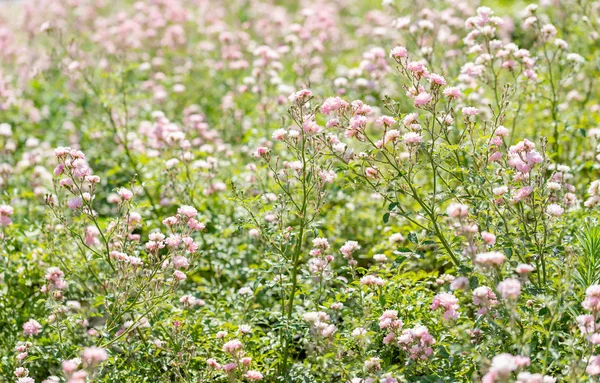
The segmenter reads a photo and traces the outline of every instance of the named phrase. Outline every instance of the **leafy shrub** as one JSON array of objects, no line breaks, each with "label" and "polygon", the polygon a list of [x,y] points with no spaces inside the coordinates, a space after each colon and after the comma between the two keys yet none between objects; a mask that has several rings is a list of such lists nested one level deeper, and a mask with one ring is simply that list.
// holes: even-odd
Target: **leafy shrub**
[{"label": "leafy shrub", "polygon": [[597,220],[600,104],[597,86],[600,3],[585,0],[543,1],[538,5],[489,8],[472,1],[303,1],[299,2],[176,0],[122,1],[23,1],[2,9],[0,91],[0,381],[33,382],[335,382],[580,382],[597,380],[600,373],[600,226]]}]

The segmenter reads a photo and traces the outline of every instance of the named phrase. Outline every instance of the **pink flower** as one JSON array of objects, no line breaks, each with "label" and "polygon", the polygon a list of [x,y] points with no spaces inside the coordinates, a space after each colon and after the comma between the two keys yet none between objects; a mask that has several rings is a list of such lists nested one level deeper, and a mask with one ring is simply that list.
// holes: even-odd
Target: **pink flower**
[{"label": "pink flower", "polygon": [[64,360],[62,363],[62,368],[65,373],[70,374],[71,374],[76,371],[79,365],[79,361],[75,359],[70,359],[72,360]]},{"label": "pink flower", "polygon": [[414,97],[414,105],[418,107],[423,106],[429,104],[432,100],[433,98],[429,93],[423,92]]},{"label": "pink flower", "polygon": [[583,335],[590,334],[594,333],[596,330],[597,325],[596,325],[594,316],[589,314],[587,315],[579,315],[576,319],[578,323],[578,326],[580,330]]},{"label": "pink flower", "polygon": [[284,129],[278,129],[274,131],[272,135],[272,138],[276,140],[281,141],[287,136],[287,131]]},{"label": "pink flower", "polygon": [[590,375],[593,376],[600,375],[600,356],[593,355],[589,358],[588,365],[586,368],[586,372]]},{"label": "pink flower", "polygon": [[402,46],[395,46],[390,52],[390,57],[393,58],[400,59],[398,58],[403,58],[407,57],[407,54],[408,52],[406,48]]},{"label": "pink flower", "polygon": [[208,366],[210,366],[217,370],[219,370],[221,369],[221,365],[214,359],[212,358],[208,358],[206,362]]},{"label": "pink flower", "polygon": [[463,204],[457,203],[453,203],[448,206],[448,207],[446,211],[449,217],[454,218],[464,218],[468,216],[469,208],[468,206]]},{"label": "pink flower", "polygon": [[30,319],[30,320],[24,323],[22,327],[25,335],[38,335],[42,327],[36,320],[32,319]]},{"label": "pink flower", "polygon": [[174,276],[176,280],[181,281],[185,280],[187,278],[186,274],[180,271],[181,270],[176,270],[175,272],[174,270],[173,276]]},{"label": "pink flower", "polygon": [[440,86],[446,85],[446,81],[444,77],[438,74],[432,73],[431,73],[429,77],[429,80],[431,84],[434,84]]},{"label": "pink flower", "polygon": [[334,112],[342,111],[350,105],[348,103],[339,97],[331,97],[326,99],[323,103],[321,107],[321,112],[326,115],[329,115]]},{"label": "pink flower", "polygon": [[344,255],[345,258],[349,258],[355,250],[357,250],[361,248],[357,241],[348,241],[340,248],[340,252]]},{"label": "pink flower", "polygon": [[361,285],[370,286],[377,286],[381,287],[381,286],[385,285],[385,280],[379,277],[377,277],[373,275],[367,275],[363,277],[360,280]]},{"label": "pink flower", "polygon": [[494,152],[489,156],[489,161],[491,162],[495,162],[499,161],[502,157],[502,153],[498,151]]},{"label": "pink flower", "polygon": [[21,367],[19,367],[15,369],[14,374],[17,377],[25,377],[29,374],[29,370],[27,368]]},{"label": "pink flower", "polygon": [[408,127],[412,125],[413,123],[417,122],[418,118],[418,114],[416,113],[409,113],[403,118],[402,122],[404,126]]},{"label": "pink flower", "polygon": [[177,213],[188,218],[192,218],[196,216],[197,215],[197,211],[194,207],[186,205],[182,205],[182,206],[178,208]]},{"label": "pink flower", "polygon": [[457,311],[459,307],[457,298],[452,294],[443,292],[438,294],[434,297],[431,307],[431,310],[435,310],[440,307],[444,309],[444,320],[453,320],[457,319],[459,315],[458,311]]},{"label": "pink flower", "polygon": [[228,373],[236,369],[237,367],[237,365],[234,361],[223,366],[223,370]]},{"label": "pink flower", "polygon": [[269,149],[265,147],[259,147],[256,149],[255,156],[258,157],[262,157],[266,155],[269,151]]},{"label": "pink flower", "polygon": [[230,354],[234,356],[239,354],[239,353],[243,347],[243,346],[242,342],[237,339],[235,339],[225,343],[222,348],[224,352],[230,353]]},{"label": "pink flower", "polygon": [[590,285],[586,290],[586,296],[582,304],[583,308],[589,311],[596,312],[600,311],[600,285]]},{"label": "pink flower", "polygon": [[3,204],[1,205],[0,206],[0,215],[7,216],[9,216],[13,214],[14,213],[14,209],[9,205]]},{"label": "pink flower", "polygon": [[478,109],[474,107],[463,107],[462,110],[463,115],[472,116],[476,115],[479,113],[479,109]]},{"label": "pink flower", "polygon": [[365,170],[365,175],[370,178],[377,178],[379,177],[379,173],[376,167],[367,167]]},{"label": "pink flower", "polygon": [[499,127],[495,130],[494,134],[501,137],[504,137],[509,134],[509,130],[503,126],[497,126]]},{"label": "pink flower", "polygon": [[312,92],[307,89],[303,89],[294,93],[293,93],[289,96],[289,100],[293,102],[298,101],[302,101],[311,97],[312,96]]},{"label": "pink flower", "polygon": [[395,142],[400,135],[400,131],[396,129],[392,129],[388,131],[387,131],[384,136],[383,143],[387,145],[390,141],[393,142]]},{"label": "pink flower", "polygon": [[82,352],[82,358],[85,363],[89,366],[94,366],[108,359],[108,354],[106,350],[102,348],[96,347],[85,347]]},{"label": "pink flower", "polygon": [[396,121],[393,117],[389,116],[382,116],[377,119],[377,123],[388,127],[393,125],[397,122]]},{"label": "pink flower", "polygon": [[508,278],[501,282],[500,282],[497,288],[503,298],[511,300],[519,297],[521,292],[521,283],[516,279],[512,278]]},{"label": "pink flower", "polygon": [[254,381],[263,379],[263,375],[260,372],[252,370],[248,370],[245,375],[247,379]]},{"label": "pink flower", "polygon": [[456,87],[446,87],[443,92],[443,94],[444,96],[452,99],[456,99],[462,96],[460,89]]},{"label": "pink flower", "polygon": [[86,245],[91,246],[96,245],[99,243],[97,239],[97,238],[100,234],[100,231],[94,226],[89,225],[86,229],[85,240]]},{"label": "pink flower", "polygon": [[484,266],[499,266],[503,264],[506,259],[505,255],[500,252],[495,251],[491,252],[480,253],[475,256],[475,263]]},{"label": "pink flower", "polygon": [[379,327],[382,329],[398,329],[402,328],[403,324],[402,320],[398,319],[398,310],[387,310],[382,313],[379,319]]},{"label": "pink flower", "polygon": [[189,262],[187,258],[183,256],[174,256],[172,261],[173,265],[173,267],[177,269],[186,268],[189,266]]},{"label": "pink flower", "polygon": [[462,290],[466,289],[469,285],[469,280],[466,276],[462,276],[453,280],[450,285],[450,289],[454,291],[457,290]]},{"label": "pink flower", "polygon": [[486,313],[490,307],[497,305],[498,303],[496,295],[492,290],[492,289],[486,286],[478,286],[473,292],[473,304],[481,307],[478,312],[478,314],[482,315]]},{"label": "pink flower", "polygon": [[532,193],[533,193],[533,187],[529,186],[525,186],[515,192],[513,199],[516,203],[526,198]]},{"label": "pink flower", "polygon": [[74,210],[75,210],[82,207],[83,203],[81,198],[77,197],[74,197],[68,201],[68,207]]},{"label": "pink flower", "polygon": [[427,77],[429,73],[426,67],[423,63],[417,61],[413,61],[409,63],[408,63],[406,67],[417,79],[419,79],[423,77]]},{"label": "pink flower", "polygon": [[489,372],[485,376],[483,381],[492,383],[497,381],[495,379],[504,379],[510,376],[511,373],[519,368],[514,356],[504,353],[506,354],[500,354],[492,358],[492,363]]},{"label": "pink flower", "polygon": [[564,210],[560,205],[556,204],[551,204],[547,206],[546,211],[549,214],[556,217],[561,216],[564,212]]},{"label": "pink flower", "polygon": [[133,192],[130,190],[126,188],[120,188],[117,193],[121,198],[123,201],[130,200],[133,196]]},{"label": "pink flower", "polygon": [[515,271],[519,274],[523,275],[528,274],[534,271],[535,269],[535,267],[529,264],[521,264],[516,267]]},{"label": "pink flower", "polygon": [[419,143],[422,142],[422,136],[417,133],[413,132],[409,132],[404,134],[402,138],[405,144],[410,145],[414,145]]},{"label": "pink flower", "polygon": [[418,325],[413,328],[403,330],[399,337],[397,339],[398,346],[409,354],[409,358],[415,360],[424,360],[428,357],[433,354],[433,350],[431,347],[436,341],[431,335],[426,327],[421,325]]},{"label": "pink flower", "polygon": [[496,237],[494,234],[484,231],[481,233],[482,238],[487,245],[494,245],[496,242]]}]

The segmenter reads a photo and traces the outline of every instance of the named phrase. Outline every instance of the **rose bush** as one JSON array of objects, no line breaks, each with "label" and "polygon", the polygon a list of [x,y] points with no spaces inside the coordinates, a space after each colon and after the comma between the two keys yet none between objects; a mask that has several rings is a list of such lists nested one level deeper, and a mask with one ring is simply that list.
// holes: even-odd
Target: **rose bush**
[{"label": "rose bush", "polygon": [[541,1],[537,4],[487,6],[474,1],[381,1],[152,0],[115,2],[104,0],[35,0],[3,6],[0,15],[0,381],[13,382],[353,382],[593,382],[600,376],[600,175],[600,93],[596,84],[600,62],[600,2],[588,0]]}]

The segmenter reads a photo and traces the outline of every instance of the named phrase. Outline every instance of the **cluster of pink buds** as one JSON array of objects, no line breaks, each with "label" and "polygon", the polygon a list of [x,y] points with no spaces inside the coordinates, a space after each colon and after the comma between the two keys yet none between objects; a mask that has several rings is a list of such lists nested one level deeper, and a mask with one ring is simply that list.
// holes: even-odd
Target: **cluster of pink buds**
[{"label": "cluster of pink buds", "polygon": [[293,103],[297,104],[298,105],[302,105],[309,101],[312,98],[313,94],[309,89],[302,89],[302,90],[294,92],[289,96],[289,100]]},{"label": "cluster of pink buds", "polygon": [[540,164],[544,159],[542,155],[536,150],[536,145],[532,142],[526,139],[509,148],[508,159],[508,165],[519,172],[515,176],[515,180],[525,180],[529,179],[529,174],[536,164]]},{"label": "cluster of pink buds", "polygon": [[86,229],[85,234],[85,244],[88,246],[95,246],[99,244],[98,236],[100,235],[100,232],[97,227],[93,225],[89,225]]},{"label": "cluster of pink buds", "polygon": [[42,327],[39,322],[33,319],[29,319],[28,321],[24,323],[22,327],[24,335],[29,336],[37,336],[41,330],[43,328]]},{"label": "cluster of pink buds", "polygon": [[497,290],[500,294],[503,299],[507,301],[514,301],[520,296],[521,292],[521,283],[518,279],[512,278],[508,278],[498,283]]},{"label": "cluster of pink buds", "polygon": [[[344,134],[346,138],[354,137],[361,141],[364,137],[364,131],[369,120],[366,116],[372,113],[372,108],[360,100],[356,100],[349,103],[338,97],[326,98],[321,107],[321,112],[329,118],[326,124],[326,128],[340,128],[344,130]],[[336,141],[331,144],[338,144]],[[347,124],[342,122],[347,120]]]},{"label": "cluster of pink buds", "polygon": [[464,247],[464,254],[472,258],[478,251],[477,240],[477,236],[479,233],[479,227],[473,220],[469,219],[469,206],[461,203],[452,203],[447,207],[446,212],[450,220],[450,224],[454,229],[457,236],[464,236],[466,243]]},{"label": "cluster of pink buds", "polygon": [[551,376],[539,374],[539,373],[532,374],[532,373],[525,371],[518,373],[516,383],[554,383],[558,380]]},{"label": "cluster of pink buds", "polygon": [[[411,85],[406,87],[406,95],[413,100],[414,106],[421,109],[426,109],[430,108],[432,103],[437,103],[443,95],[450,101],[456,100],[462,96],[460,89],[454,86],[447,86],[447,81],[442,75],[435,73],[431,73],[423,61],[411,61],[408,56],[408,52],[406,48],[402,46],[397,46],[391,50],[389,55],[398,65],[402,74],[410,81]],[[452,117],[448,113],[444,118],[444,122],[448,124],[454,123]],[[429,82],[429,89],[427,89],[420,83],[423,78]],[[466,108],[465,116],[476,110],[475,108]],[[408,145],[411,143],[405,135],[404,141]],[[417,132],[411,132],[410,137],[416,137]]]},{"label": "cluster of pink buds", "polygon": [[520,356],[514,356],[506,353],[497,355],[492,358],[491,365],[488,371],[482,379],[482,383],[493,383],[506,381],[512,374],[514,372],[523,367],[529,366],[532,363],[528,357]]},{"label": "cluster of pink buds", "polygon": [[357,241],[347,241],[340,249],[340,251],[345,259],[348,259],[349,265],[353,266],[357,264],[357,261],[353,259],[352,255],[353,253],[361,248]]},{"label": "cluster of pink buds", "polygon": [[302,131],[307,135],[317,134],[321,132],[322,132],[323,128],[315,121],[314,116],[315,115],[307,115],[309,116],[304,116],[303,115],[304,119],[302,122]]},{"label": "cluster of pink buds", "polygon": [[179,207],[177,211],[177,215],[175,216],[168,217],[161,222],[170,227],[180,224],[186,226],[193,231],[199,231],[204,229],[205,225],[197,221],[196,218],[198,213],[196,209],[191,206],[184,205]]},{"label": "cluster of pink buds", "polygon": [[[600,316],[600,285],[592,285],[586,289],[586,296],[582,304],[583,308],[592,313],[578,316],[577,319],[578,325],[581,332],[591,343],[595,345],[600,344],[600,326],[598,323],[598,319]],[[600,365],[599,370],[600,372]]]},{"label": "cluster of pink buds", "polygon": [[81,383],[85,382],[88,375],[87,371],[83,369],[79,369],[81,365],[82,361],[80,358],[73,358],[75,359],[63,360],[62,365],[63,372],[67,378],[67,383]]},{"label": "cluster of pink buds", "polygon": [[185,307],[191,308],[192,307],[199,306],[203,306],[205,305],[205,301],[201,299],[199,299],[191,295],[183,295],[179,300],[180,303]]},{"label": "cluster of pink buds", "polygon": [[600,205],[600,180],[596,180],[591,182],[587,192],[588,192],[589,198],[585,201],[584,205],[589,208],[596,207],[594,206]]},{"label": "cluster of pink buds", "polygon": [[108,354],[105,349],[97,347],[85,347],[81,353],[81,358],[76,358],[62,361],[62,368],[64,373],[67,378],[67,383],[84,383],[87,381],[88,373],[87,369],[92,369],[108,359]]},{"label": "cluster of pink buds", "polygon": [[185,269],[189,267],[189,262],[188,255],[194,255],[198,250],[198,245],[190,235],[195,231],[199,231],[205,228],[204,224],[199,222],[196,218],[198,214],[197,210],[193,207],[184,205],[178,208],[177,215],[165,218],[162,222],[174,232],[167,237],[161,233],[152,233],[149,237],[150,241],[146,242],[146,249],[152,253],[158,253],[158,251],[166,246],[173,254],[172,258],[163,263],[164,269],[170,265],[176,270],[172,273],[176,281],[181,281],[186,279],[186,274],[180,269]]},{"label": "cluster of pink buds", "polygon": [[[85,201],[89,203],[95,198],[95,189],[100,180],[98,176],[92,175],[92,171],[85,159],[84,153],[78,150],[67,147],[60,147],[55,149],[55,155],[59,163],[54,170],[55,177],[65,176],[59,180],[59,185],[69,191],[73,196],[67,203],[68,207],[74,210],[82,209]],[[95,212],[86,210],[86,213],[94,215]]]},{"label": "cluster of pink buds", "polygon": [[386,147],[390,142],[394,145],[399,141],[405,144],[408,149],[412,152],[417,149],[423,138],[421,135],[422,126],[418,122],[418,113],[409,113],[404,116],[402,120],[403,132],[398,129],[389,129],[396,121],[390,117],[386,116],[381,117],[376,121],[384,126],[384,130],[383,139],[376,142],[375,145],[378,148]]},{"label": "cluster of pink buds", "polygon": [[546,211],[552,216],[560,216],[564,210],[561,203],[566,207],[574,206],[578,201],[577,197],[575,194],[576,188],[569,181],[574,176],[570,173],[571,169],[569,166],[560,164],[550,164],[549,169],[554,171],[549,179],[546,183],[546,188],[549,194],[548,199],[549,204]]},{"label": "cluster of pink buds", "polygon": [[337,330],[336,326],[328,323],[330,317],[327,313],[323,312],[308,312],[303,315],[303,319],[307,322],[311,324],[311,328],[313,332],[327,338],[334,334]]},{"label": "cluster of pink buds", "polygon": [[435,340],[426,327],[422,325],[416,325],[415,327],[403,330],[397,339],[397,345],[403,350],[408,353],[409,358],[415,360],[425,360],[434,353],[431,346],[436,342]]},{"label": "cluster of pink buds", "polygon": [[15,347],[15,351],[18,353],[16,357],[18,366],[14,371],[14,375],[18,378],[17,383],[35,383],[34,379],[29,376],[29,370],[23,365],[28,355],[28,352],[33,343],[29,342],[22,342]]},{"label": "cluster of pink buds", "polygon": [[107,351],[103,348],[97,347],[85,347],[82,351],[81,358],[85,365],[89,367],[94,367],[107,360],[108,359],[108,355]]},{"label": "cluster of pink buds", "polygon": [[[223,344],[222,349],[225,353],[229,354],[234,360],[223,365],[213,358],[207,359],[206,364],[212,369],[218,371],[223,371],[229,375],[232,380],[235,373],[238,373],[245,377],[251,381],[255,381],[262,380],[263,376],[259,371],[249,369],[252,361],[252,357],[244,356],[243,345],[241,341],[237,339],[233,339]],[[220,332],[217,337],[220,339],[227,334]]]},{"label": "cluster of pink buds", "polygon": [[363,54],[363,58],[359,66],[363,71],[369,73],[371,78],[375,79],[380,79],[384,77],[387,73],[389,69],[387,62],[386,56],[386,52],[383,48],[375,47],[364,53]]},{"label": "cluster of pink buds", "polygon": [[494,267],[498,267],[502,265],[505,261],[506,257],[502,252],[495,251],[480,253],[475,256],[475,264],[487,268]]},{"label": "cluster of pink buds", "polygon": [[588,360],[588,364],[586,368],[586,371],[589,375],[594,376],[600,375],[600,355],[592,355]]},{"label": "cluster of pink buds", "polygon": [[139,267],[143,266],[144,262],[141,258],[134,256],[127,255],[127,254],[116,250],[112,250],[109,255],[112,259],[116,260],[119,265],[132,267],[134,270]]},{"label": "cluster of pink buds", "polygon": [[471,30],[463,41],[469,47],[469,52],[478,55],[474,63],[468,63],[472,65],[482,65],[497,60],[500,67],[509,71],[514,72],[520,69],[519,73],[523,73],[525,77],[531,80],[538,79],[534,69],[536,60],[532,58],[530,52],[525,49],[521,49],[515,44],[511,42],[505,44],[501,40],[496,38],[496,29],[504,24],[504,20],[501,17],[493,16],[493,11],[487,7],[479,7],[477,10],[477,15],[467,19],[465,24],[466,28]]},{"label": "cluster of pink buds", "polygon": [[309,253],[313,258],[310,259],[308,263],[309,269],[314,275],[319,276],[324,276],[330,267],[334,260],[334,256],[330,254],[325,254],[330,248],[330,244],[326,238],[316,237],[318,238],[313,239],[313,249]]},{"label": "cluster of pink buds", "polygon": [[454,295],[450,293],[442,292],[435,296],[431,305],[431,310],[435,310],[439,308],[444,310],[443,316],[445,321],[455,320],[460,316],[458,311],[459,307],[458,300]]},{"label": "cluster of pink buds", "polygon": [[41,291],[44,293],[48,293],[52,294],[53,299],[58,300],[63,300],[62,291],[68,286],[64,280],[64,273],[57,267],[50,267],[47,271],[45,277],[48,283],[46,285],[42,286]]},{"label": "cluster of pink buds", "polygon": [[340,115],[341,117],[349,107],[349,103],[339,97],[332,97],[325,99],[321,106],[321,113],[329,117],[331,117],[329,121],[333,121],[327,123],[327,127],[337,126],[341,122],[337,119]]},{"label": "cluster of pink buds", "polygon": [[14,214],[14,208],[9,205],[3,204],[1,205],[0,206],[0,227],[9,225],[13,222],[10,216]]},{"label": "cluster of pink buds", "polygon": [[477,311],[477,315],[483,315],[489,312],[490,309],[498,304],[497,296],[490,287],[486,286],[479,286],[473,290],[473,305],[480,307]]},{"label": "cluster of pink buds", "polygon": [[382,287],[385,285],[385,281],[383,278],[373,275],[364,275],[360,280],[360,284],[365,286],[374,287]]},{"label": "cluster of pink buds", "polygon": [[491,162],[498,162],[502,157],[502,153],[500,150],[504,144],[504,137],[509,134],[509,130],[503,126],[498,126],[494,132],[493,136],[489,142],[489,153],[488,160]]},{"label": "cluster of pink buds", "polygon": [[[367,125],[368,121],[367,115],[371,113],[371,107],[365,104],[360,100],[356,100],[351,103],[351,115],[349,120],[348,125],[345,129],[344,136],[347,138],[355,137],[361,141],[364,136],[364,131]],[[330,125],[328,121],[328,126]]]},{"label": "cluster of pink buds", "polygon": [[388,331],[388,333],[383,340],[384,344],[390,344],[398,335],[403,326],[403,321],[398,318],[398,314],[397,310],[387,310],[382,313],[379,319],[379,325],[380,329],[384,329]]}]

